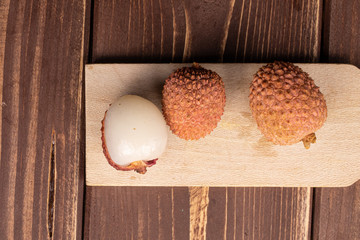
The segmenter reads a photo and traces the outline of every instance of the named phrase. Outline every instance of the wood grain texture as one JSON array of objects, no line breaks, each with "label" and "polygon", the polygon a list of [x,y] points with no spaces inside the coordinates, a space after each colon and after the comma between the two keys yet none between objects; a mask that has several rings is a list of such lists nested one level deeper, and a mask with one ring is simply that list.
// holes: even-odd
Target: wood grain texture
[{"label": "wood grain texture", "polygon": [[209,195],[209,199],[207,233],[208,239],[270,239],[309,239],[311,230],[309,219],[311,212],[311,188],[210,188]]},{"label": "wood grain texture", "polygon": [[[353,240],[360,239],[360,180],[358,182],[349,187],[343,188],[316,188],[314,191],[315,196],[314,207],[313,232],[313,239],[325,240],[346,239]],[[360,67],[360,7],[360,1],[354,0],[345,2],[337,0],[325,1],[324,12],[324,43],[322,51],[324,60],[330,62],[336,62],[351,63]]]},{"label": "wood grain texture", "polygon": [[97,208],[87,206],[84,239],[203,239],[309,239],[311,227],[309,220],[311,212],[311,188],[216,188],[198,187],[188,188],[184,187],[166,188],[148,187],[144,188],[128,187],[106,187],[96,188],[92,187],[87,190],[87,205],[98,206]]},{"label": "wood grain texture", "polygon": [[[3,97],[3,90],[2,92],[3,86],[3,80],[5,56],[5,48],[6,36],[7,22],[9,10],[10,3],[9,0],[7,1],[2,1],[0,7],[0,59],[0,110],[0,129],[1,129],[2,123],[2,109],[7,105],[2,101]],[[1,146],[2,148],[1,139],[1,131],[0,132],[0,154],[1,152]],[[0,167],[1,165],[1,155],[0,157]]]},{"label": "wood grain texture", "polygon": [[313,231],[313,239],[326,240],[344,239],[355,240],[360,239],[360,180],[357,183],[345,188],[316,188],[314,192],[315,196],[314,202]]},{"label": "wood grain texture", "polygon": [[346,1],[346,2],[338,0],[325,1],[324,12],[324,27],[323,31],[324,39],[323,37],[322,58],[327,62],[350,63],[359,67],[360,65],[360,56],[359,52],[360,46],[360,30],[359,26],[360,20],[360,1],[354,0]]},{"label": "wood grain texture", "polygon": [[194,61],[207,62],[258,62],[278,60],[287,60],[299,62],[314,62],[320,59],[320,36],[322,1],[318,0],[287,1],[275,0],[270,1],[252,0],[202,1],[178,0],[166,1],[162,0],[122,1],[107,1],[95,0],[94,15],[93,62],[190,62]]},{"label": "wood grain texture", "polygon": [[[86,205],[86,213],[84,238],[87,239],[173,239],[188,239],[190,226],[189,223],[189,193],[187,188],[161,188],[153,187],[145,188],[123,187],[104,187],[100,188],[87,188]],[[95,208],[92,206],[99,206]]]},{"label": "wood grain texture", "polygon": [[[183,1],[175,0],[169,1],[157,0],[124,1],[118,0],[110,1],[94,0],[94,14],[92,56],[93,62],[178,62],[187,61],[216,62],[242,62],[247,61],[258,62],[271,61],[275,58],[297,62],[318,61],[320,49],[320,22],[322,10],[322,1],[315,1],[305,0],[284,2],[279,0],[263,1],[250,0],[246,1],[235,0],[219,1]],[[276,208],[272,213],[285,218],[295,227],[294,222],[285,213],[285,206],[299,206],[293,203],[299,201],[295,196],[295,191],[305,190],[301,201],[308,199],[310,192],[308,188],[296,189],[278,188],[269,190],[274,196],[271,201],[263,196],[256,195],[251,201],[254,205],[258,202],[269,202],[274,204],[280,201],[281,195],[275,194],[275,190],[280,191],[288,190],[292,193],[281,208]],[[92,203],[87,202],[85,213],[96,211],[100,208],[109,214],[114,210],[105,202],[101,200],[101,195],[96,193],[119,195],[119,191],[125,188],[107,188],[103,190],[99,187],[87,187],[87,198],[93,199]],[[96,215],[85,215],[85,231],[92,230],[88,236],[98,236],[98,226],[92,223]],[[258,225],[258,231],[265,234],[273,219],[271,215],[266,215],[263,220],[264,225]],[[128,206],[133,201],[144,201],[146,205],[146,200],[135,197],[148,188],[130,188],[137,194],[129,195]],[[273,232],[284,234],[290,231],[286,226],[282,228],[274,223],[271,227]],[[175,226],[189,226],[189,218],[179,219]],[[189,201],[188,190],[178,195],[180,199]],[[182,236],[175,239],[188,239],[189,227]],[[243,220],[248,219],[239,215],[237,220],[241,226]],[[228,217],[233,211],[233,206],[228,205]],[[234,239],[245,239],[246,235],[239,235]],[[120,213],[116,217],[117,221],[125,216]],[[215,199],[221,199],[225,195],[216,195]],[[213,220],[209,218],[207,225],[211,224]],[[218,239],[212,237],[207,233],[208,239]],[[237,230],[237,224],[233,229]],[[118,233],[124,229],[120,228]],[[213,33],[214,28],[217,33]]]},{"label": "wood grain texture", "polygon": [[10,0],[0,2],[0,54],[1,120],[0,203],[2,207],[0,211],[0,239],[43,239],[62,238],[73,239],[81,237],[82,204],[83,181],[83,173],[80,167],[79,148],[81,100],[83,66],[85,1],[55,1],[51,0],[33,1],[16,1]]},{"label": "wood grain texture", "polygon": [[[164,81],[174,70],[190,64],[94,64],[86,66],[86,185],[111,186],[280,186],[295,187],[304,186],[308,187],[319,186],[348,186],[360,179],[360,130],[360,123],[358,119],[360,112],[360,91],[357,87],[360,82],[360,69],[354,66],[345,64],[297,64],[315,80],[326,100],[328,116],[324,125],[316,132],[317,142],[306,151],[302,142],[289,146],[278,146],[266,140],[259,130],[252,116],[248,98],[250,85],[254,74],[263,64],[201,64],[203,68],[213,70],[221,76],[225,86],[226,102],[224,113],[216,128],[207,136],[196,141],[188,141],[181,139],[168,130],[168,138],[167,147],[155,166],[148,169],[147,173],[143,175],[133,171],[129,172],[118,171],[109,165],[103,153],[101,137],[101,122],[108,107],[121,96],[128,94],[134,94],[148,99],[161,109],[161,92]],[[338,79],[342,78],[346,79],[346,85]]]},{"label": "wood grain texture", "polygon": [[315,62],[319,60],[320,54],[320,30],[322,6],[322,1],[313,1],[309,0],[295,1],[280,1],[276,0],[266,1],[257,0],[255,1],[237,1],[235,2],[231,20],[228,31],[228,37],[224,53],[224,61],[247,62],[264,62],[276,60],[286,60],[296,62]]},{"label": "wood grain texture", "polygon": [[189,187],[190,211],[189,209],[190,215],[190,233],[189,235],[190,239],[203,240],[207,239],[206,237],[207,227],[208,213],[207,215],[208,210],[209,198],[209,187]]}]

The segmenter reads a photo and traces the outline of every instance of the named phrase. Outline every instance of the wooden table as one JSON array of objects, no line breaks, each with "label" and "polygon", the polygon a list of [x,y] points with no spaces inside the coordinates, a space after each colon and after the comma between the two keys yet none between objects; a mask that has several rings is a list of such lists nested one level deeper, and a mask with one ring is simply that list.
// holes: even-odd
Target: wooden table
[{"label": "wooden table", "polygon": [[302,0],[292,1],[270,0],[182,1],[146,0],[142,1],[100,0],[38,0],[0,0],[0,7],[0,136],[0,239],[220,239],[360,239],[360,181],[347,188],[315,188],[139,187],[85,187],[84,63],[191,62],[268,62],[276,59],[297,62],[329,62],[350,63],[360,67],[360,1],[356,0]]}]

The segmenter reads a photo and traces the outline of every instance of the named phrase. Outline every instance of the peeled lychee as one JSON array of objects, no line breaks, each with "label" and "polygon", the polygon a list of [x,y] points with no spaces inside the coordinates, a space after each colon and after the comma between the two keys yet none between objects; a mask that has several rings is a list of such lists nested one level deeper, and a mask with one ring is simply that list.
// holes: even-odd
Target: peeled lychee
[{"label": "peeled lychee", "polygon": [[282,145],[290,145],[298,142],[303,141],[305,148],[309,148],[311,143],[315,143],[315,132],[322,127],[327,117],[327,106],[323,95],[310,76],[300,68],[291,63],[276,61],[260,68],[255,75],[250,87],[250,93],[249,97],[252,114],[257,123],[259,129],[267,139],[275,144]]},{"label": "peeled lychee", "polygon": [[216,127],[224,111],[225,101],[226,101],[224,84],[220,76],[215,72],[203,68],[196,63],[191,67],[184,67],[175,71],[165,80],[165,84],[163,90],[163,99],[162,97],[163,112],[166,121],[173,133],[183,139],[190,140],[195,140],[204,137],[212,132]]},{"label": "peeled lychee", "polygon": [[111,166],[118,170],[134,170],[142,174],[146,172],[146,168],[155,164],[157,160],[166,148],[168,131],[164,118],[159,109],[150,101],[141,97],[133,95],[126,95],[121,97],[111,105],[105,114],[102,124],[101,133],[102,131],[102,142],[104,154]]}]

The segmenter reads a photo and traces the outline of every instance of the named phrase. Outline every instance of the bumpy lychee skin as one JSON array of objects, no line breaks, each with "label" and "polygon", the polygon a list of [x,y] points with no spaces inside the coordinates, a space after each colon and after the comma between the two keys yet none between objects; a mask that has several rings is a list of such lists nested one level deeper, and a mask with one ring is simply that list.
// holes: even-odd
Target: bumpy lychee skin
[{"label": "bumpy lychee skin", "polygon": [[315,132],[322,127],[327,117],[327,109],[325,100],[323,95],[308,74],[298,67],[291,63],[276,61],[260,68],[255,75],[250,87],[250,93],[249,97],[252,114],[257,123],[259,129],[269,141],[279,145],[290,145],[298,142],[303,141],[305,148],[309,148],[311,143],[315,143]]},{"label": "bumpy lychee skin", "polygon": [[224,84],[220,76],[215,72],[205,69],[194,63],[193,67],[185,67],[177,70],[173,73],[165,80],[165,84],[163,90],[163,99],[162,97],[163,112],[166,121],[173,133],[183,139],[190,140],[197,140],[209,134],[215,129],[223,114],[226,100]]}]

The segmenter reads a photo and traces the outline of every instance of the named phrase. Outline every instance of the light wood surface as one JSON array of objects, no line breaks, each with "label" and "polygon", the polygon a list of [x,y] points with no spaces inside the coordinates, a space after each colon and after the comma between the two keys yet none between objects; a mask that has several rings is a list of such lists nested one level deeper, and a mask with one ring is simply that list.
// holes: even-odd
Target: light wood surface
[{"label": "light wood surface", "polygon": [[203,67],[216,71],[224,80],[227,98],[225,112],[217,128],[209,136],[197,141],[186,141],[177,137],[169,131],[168,147],[155,166],[149,169],[145,175],[129,172],[117,171],[110,166],[103,155],[100,136],[101,121],[108,105],[121,95],[128,94],[136,94],[151,100],[160,108],[161,104],[161,89],[165,78],[173,71],[184,64],[100,64],[86,66],[86,181],[87,185],[140,186],[344,186],[352,184],[359,179],[360,165],[360,140],[359,123],[360,105],[360,91],[357,87],[360,77],[360,69],[350,65],[320,64],[299,64],[315,81],[325,96],[328,108],[328,118],[324,126],[316,133],[318,141],[307,151],[301,143],[290,146],[276,146],[266,141],[257,128],[248,105],[248,87],[253,75],[262,64],[202,64]]}]

